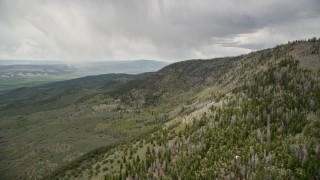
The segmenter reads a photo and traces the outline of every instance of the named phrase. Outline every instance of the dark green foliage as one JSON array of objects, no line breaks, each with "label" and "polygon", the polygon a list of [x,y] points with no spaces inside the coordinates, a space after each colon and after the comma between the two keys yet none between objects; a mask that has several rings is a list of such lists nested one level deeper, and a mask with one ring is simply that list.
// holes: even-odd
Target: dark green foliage
[{"label": "dark green foliage", "polygon": [[[117,102],[118,122],[125,117],[144,117],[130,119],[124,123],[132,123],[136,126],[143,127],[154,124],[158,129],[152,130],[135,140],[129,140],[122,144],[117,144],[94,155],[87,154],[52,176],[57,178],[57,175],[75,177],[79,174],[89,174],[89,178],[95,178],[96,168],[95,164],[101,164],[105,178],[112,179],[248,179],[319,179],[319,122],[320,90],[319,79],[320,71],[312,67],[308,70],[301,67],[310,67],[310,63],[316,56],[313,51],[319,41],[313,39],[307,42],[294,42],[271,49],[250,53],[249,55],[211,60],[193,60],[170,65],[157,72],[124,84],[114,91],[107,92],[103,95]],[[117,135],[121,137],[129,137],[133,134],[120,130]],[[132,112],[125,112],[127,107],[136,107]],[[180,117],[164,125],[162,124],[180,115]],[[110,169],[104,169],[105,165]]]},{"label": "dark green foliage", "polygon": [[[243,178],[256,179],[285,179],[289,177],[294,177],[298,179],[310,179],[319,178],[320,158],[319,153],[320,127],[319,112],[317,108],[320,104],[318,93],[320,89],[319,81],[313,79],[312,72],[299,68],[298,63],[290,55],[277,65],[270,65],[268,70],[254,77],[254,82],[237,88],[233,91],[237,98],[231,101],[222,108],[210,108],[214,112],[210,117],[204,116],[191,125],[187,125],[185,129],[179,133],[178,138],[172,146],[156,153],[154,148],[148,146],[145,156],[145,163],[141,163],[137,158],[131,163],[125,165],[127,177],[132,177],[136,175],[143,177],[155,178],[163,172],[165,177],[188,179],[206,179],[210,178],[223,179]],[[169,142],[164,134],[155,140],[160,146]],[[245,97],[238,107],[238,101],[240,95]],[[215,122],[214,128],[209,126],[209,122]],[[316,114],[309,118],[308,114]]]}]

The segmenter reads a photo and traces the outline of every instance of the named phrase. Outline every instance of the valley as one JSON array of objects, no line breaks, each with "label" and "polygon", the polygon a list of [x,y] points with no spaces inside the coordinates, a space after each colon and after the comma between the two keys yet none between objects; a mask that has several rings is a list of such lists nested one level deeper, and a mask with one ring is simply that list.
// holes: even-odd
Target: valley
[{"label": "valley", "polygon": [[271,180],[320,179],[320,0],[306,0],[256,1],[248,0],[226,1],[140,0],[120,1],[84,0],[58,1],[38,0],[0,0],[0,180],[198,180],[262,179]]},{"label": "valley", "polygon": [[320,72],[319,39],[311,39],[306,41],[295,41],[290,43],[240,56],[201,60],[189,60],[171,64],[155,72],[134,75],[122,74],[111,74],[92,76],[13,90],[0,96],[0,105],[1,179],[118,179],[178,179],[204,179],[211,177],[222,179],[232,179],[237,177],[252,179],[262,177],[277,178],[293,177],[307,179],[319,177],[320,157],[318,131],[319,127],[320,83]]}]

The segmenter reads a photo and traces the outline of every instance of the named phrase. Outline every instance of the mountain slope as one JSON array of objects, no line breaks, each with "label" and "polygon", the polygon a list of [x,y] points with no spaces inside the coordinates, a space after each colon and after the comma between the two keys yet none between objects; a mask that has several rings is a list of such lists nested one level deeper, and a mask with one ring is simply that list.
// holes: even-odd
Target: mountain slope
[{"label": "mountain slope", "polygon": [[[183,74],[177,77],[175,71],[163,71],[149,74],[137,75],[138,79],[118,78],[110,81],[102,76],[91,77],[28,88],[23,88],[12,91],[1,96],[0,127],[2,148],[0,149],[2,157],[0,163],[3,170],[0,173],[2,178],[9,179],[26,177],[31,178],[40,178],[59,167],[68,163],[83,154],[98,147],[103,146],[153,131],[164,123],[184,112],[187,102],[191,103],[198,90],[205,87],[202,81],[197,82],[197,86],[193,85],[194,80],[190,81],[192,77],[187,77]],[[225,63],[225,67],[217,68],[210,73],[223,71],[233,64]],[[202,67],[205,67],[207,62],[215,63],[215,59],[208,61],[203,61]],[[181,83],[181,87],[175,89],[177,82]],[[189,65],[198,61],[190,61]],[[180,78],[188,80],[180,82]],[[89,79],[89,83],[85,83]]]},{"label": "mountain slope", "polygon": [[[0,142],[1,146],[0,151],[0,179],[8,179],[35,178],[37,174],[43,174],[60,165],[65,164],[84,153],[97,147],[111,143],[117,139],[112,131],[108,134],[101,134],[99,129],[102,123],[106,123],[105,119],[111,120],[119,117],[117,110],[118,103],[106,98],[103,103],[100,100],[100,93],[111,91],[125,83],[144,75],[112,74],[103,75],[87,77],[71,80],[53,83],[35,87],[22,88],[0,95]],[[98,100],[100,103],[93,103]],[[110,124],[110,129],[114,126]]]},{"label": "mountain slope", "polygon": [[32,113],[51,109],[49,110],[60,108],[74,103],[80,100],[84,96],[86,96],[112,90],[121,84],[133,79],[143,76],[143,74],[139,75],[119,74],[104,74],[106,75],[91,76],[75,79],[51,83],[34,87],[18,88],[20,89],[13,90],[4,94],[0,95],[1,104],[0,109],[0,114],[4,116],[5,115],[16,114],[14,115]]},{"label": "mountain slope", "polygon": [[[179,178],[195,178],[215,176],[219,178],[246,177],[263,177],[263,170],[280,178],[279,172],[285,171],[284,176],[299,176],[289,171],[299,170],[301,177],[317,177],[315,170],[318,166],[317,162],[303,161],[308,165],[301,165],[300,158],[294,166],[282,167],[283,160],[275,154],[281,152],[280,156],[291,157],[287,145],[291,145],[297,135],[306,136],[311,142],[300,144],[298,154],[307,150],[309,159],[314,159],[316,152],[309,149],[317,149],[317,128],[318,108],[319,56],[319,40],[313,40],[295,42],[241,56],[204,60],[191,60],[172,64],[156,72],[133,77],[111,77],[112,81],[104,76],[91,77],[32,88],[23,88],[1,97],[0,136],[1,149],[0,170],[0,179],[42,179],[101,179],[113,176],[118,178],[126,176],[134,179],[150,177]],[[299,119],[289,120],[296,123],[293,128],[281,123],[286,116]],[[272,174],[265,168],[266,164],[260,166],[261,162],[265,162],[270,153],[273,159],[270,163]],[[284,142],[284,148],[276,150],[282,139],[291,139]],[[300,119],[310,119],[307,123],[300,123]],[[305,170],[310,164],[310,173]],[[279,112],[274,107],[281,107]],[[270,115],[270,122],[265,114]],[[307,98],[301,98],[303,94]],[[313,132],[307,135],[307,131]],[[270,131],[270,137],[266,136]]]},{"label": "mountain slope", "polygon": [[[99,77],[86,78],[36,87],[19,89],[6,94],[2,96],[0,124],[3,147],[1,151],[2,158],[0,162],[3,170],[1,177],[7,179],[26,177],[31,178],[40,178],[59,167],[64,165],[83,154],[100,146],[104,146],[152,132],[166,122],[181,114],[191,110],[188,106],[197,98],[198,91],[203,90],[207,87],[204,80],[199,81],[200,75],[195,76],[182,73],[178,75],[174,70],[165,69],[158,72],[143,75],[135,80],[128,80],[121,78],[110,83],[106,80],[99,81]],[[216,64],[222,68],[212,68],[209,73],[214,81],[218,80],[217,74],[231,67],[234,61],[240,58],[226,58],[218,60],[194,61],[184,62],[190,65],[195,63],[205,69],[208,63]],[[91,83],[87,85],[82,82],[89,78]]]},{"label": "mountain slope", "polygon": [[[162,178],[167,179],[206,179],[214,177],[218,179],[232,179],[236,178],[257,179],[263,178],[272,179],[318,179],[320,175],[320,153],[319,146],[320,114],[319,110],[320,102],[320,59],[319,50],[320,40],[312,39],[308,41],[298,41],[242,56],[230,66],[219,73],[218,79],[214,78],[217,72],[213,71],[213,76],[197,70],[198,65],[188,69],[195,62],[185,62],[174,64],[159,71],[174,71],[175,76],[182,74],[186,77],[190,72],[195,80],[190,82],[189,91],[198,90],[185,104],[183,112],[151,134],[125,142],[102,148],[87,154],[70,164],[54,172],[49,179],[145,179],[149,178],[156,179]],[[163,81],[167,91],[175,91],[170,84],[174,82],[169,78],[157,78]],[[167,96],[164,92],[155,102],[159,102]],[[192,84],[196,84],[197,88],[192,89]],[[150,82],[150,86],[160,87]],[[195,77],[199,73],[202,78]],[[196,62],[201,64],[201,60]]]},{"label": "mountain slope", "polygon": [[[308,179],[319,178],[319,137],[318,133],[320,120],[318,109],[320,102],[320,83],[311,78],[311,73],[297,68],[295,61],[281,61],[280,64],[263,73],[256,76],[254,81],[249,85],[242,86],[227,97],[222,99],[225,103],[222,107],[212,106],[205,114],[194,120],[183,119],[168,127],[154,134],[150,138],[146,138],[132,144],[131,148],[120,148],[114,153],[106,153],[105,157],[92,167],[94,171],[88,171],[89,176],[95,172],[106,170],[106,176],[112,175],[116,177],[121,176],[135,178],[176,178],[189,179],[202,178],[206,179],[214,177],[220,179],[247,178],[262,178],[281,179],[289,177],[296,177],[300,179]],[[273,77],[278,72],[282,78]],[[295,89],[295,85],[306,88]],[[118,156],[120,159],[120,163],[115,162]],[[221,100],[215,103],[220,104]]]}]

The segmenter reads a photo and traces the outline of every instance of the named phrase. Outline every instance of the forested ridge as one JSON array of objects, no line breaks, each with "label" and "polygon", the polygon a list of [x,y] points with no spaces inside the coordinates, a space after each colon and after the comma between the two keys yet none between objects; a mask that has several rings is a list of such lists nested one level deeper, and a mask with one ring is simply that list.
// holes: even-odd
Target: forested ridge
[{"label": "forested ridge", "polygon": [[[164,124],[161,128],[129,141],[108,148],[92,156],[83,159],[53,173],[49,178],[56,179],[213,179],[320,179],[320,171],[320,71],[319,67],[320,61],[319,51],[320,45],[320,39],[313,38],[307,41],[296,41],[270,49],[256,52],[241,56],[227,70],[219,72],[219,79],[212,80],[213,76],[203,73],[204,77],[201,86],[215,89],[201,91],[192,102],[188,101],[184,106],[180,115]],[[178,62],[170,67],[180,67]],[[197,72],[195,66],[192,72]]]}]

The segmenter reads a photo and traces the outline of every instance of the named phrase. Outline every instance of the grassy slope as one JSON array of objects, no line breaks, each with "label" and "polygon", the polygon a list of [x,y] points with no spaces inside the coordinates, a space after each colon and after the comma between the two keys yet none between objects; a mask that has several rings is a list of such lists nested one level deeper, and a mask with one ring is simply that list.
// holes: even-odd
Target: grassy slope
[{"label": "grassy slope", "polygon": [[[206,81],[200,80],[202,86],[206,88],[189,96],[190,100],[186,102],[183,113],[153,133],[125,143],[103,148],[88,154],[52,174],[51,179],[100,179],[113,177],[118,178],[128,177],[135,178],[163,178],[204,179],[215,177],[220,179],[245,178],[268,178],[285,179],[289,177],[302,179],[319,178],[320,159],[320,138],[319,134],[320,114],[318,107],[320,106],[319,48],[320,40],[304,42],[296,42],[243,56],[234,65],[230,70],[224,71],[219,77],[219,81],[210,81],[213,76],[207,76]],[[189,73],[192,69],[181,73]]]},{"label": "grassy slope", "polygon": [[[156,73],[149,74],[136,80],[126,83],[121,78],[107,86],[98,82],[97,84],[85,86],[71,85],[65,86],[60,83],[54,83],[58,88],[40,86],[36,88],[25,88],[16,90],[2,97],[0,126],[1,130],[1,142],[4,146],[1,150],[2,159],[0,163],[2,168],[1,177],[6,179],[23,177],[30,178],[40,178],[59,167],[66,164],[77,157],[93,149],[143,134],[152,131],[165,122],[184,112],[182,105],[190,103],[197,91],[205,87],[205,83],[216,83],[213,79],[207,82],[199,72],[187,75],[170,70],[170,66]],[[191,65],[195,63],[213,77],[219,72],[225,69],[226,65],[238,58],[225,58],[227,59],[201,61],[200,65],[197,61],[184,62]],[[207,67],[207,63],[220,64],[221,68],[212,69]],[[181,81],[182,77],[186,81]],[[188,68],[188,65],[183,67]]]},{"label": "grassy slope", "polygon": [[135,75],[123,75],[105,75],[94,77],[81,78],[70,82],[65,85],[59,83],[55,83],[37,87],[20,89],[1,96],[2,102],[0,122],[1,160],[1,177],[10,179],[21,177],[30,177],[40,176],[66,163],[88,151],[98,147],[102,145],[106,145],[118,138],[117,132],[101,133],[98,127],[99,124],[111,122],[115,119],[120,116],[117,109],[119,103],[109,98],[100,101],[103,97],[100,93],[109,91],[133,78],[140,77]]}]

